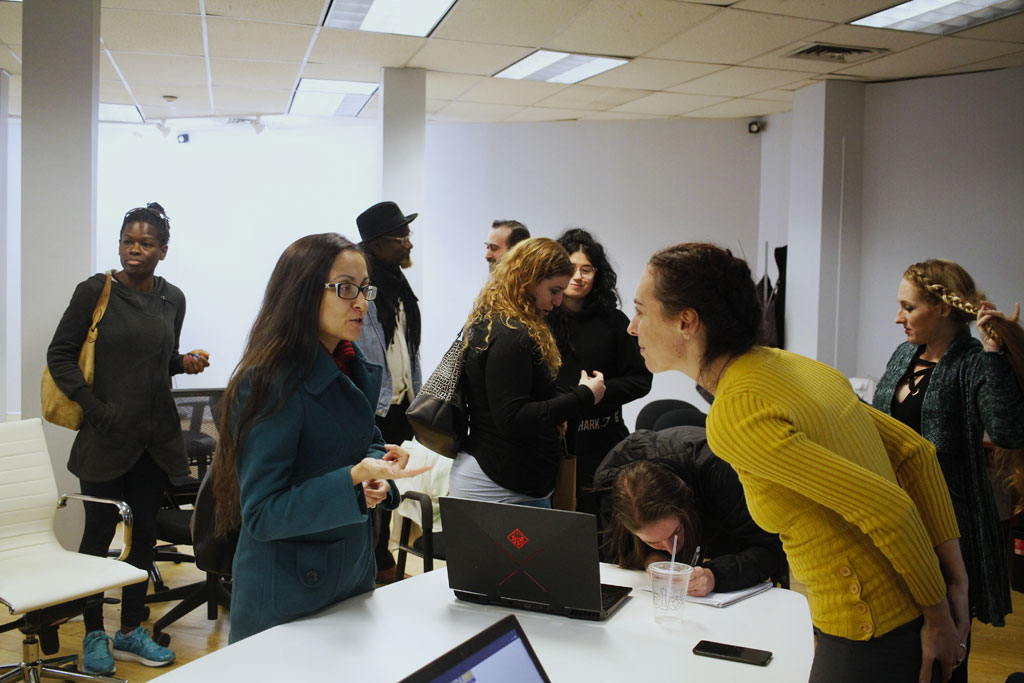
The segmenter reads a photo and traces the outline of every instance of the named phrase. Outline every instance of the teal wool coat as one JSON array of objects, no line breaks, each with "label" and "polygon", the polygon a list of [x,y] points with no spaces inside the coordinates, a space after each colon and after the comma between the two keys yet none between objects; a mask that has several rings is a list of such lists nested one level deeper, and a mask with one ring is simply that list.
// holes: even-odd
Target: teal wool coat
[{"label": "teal wool coat", "polygon": [[[983,622],[1003,627],[1004,617],[1012,609],[1005,546],[983,448],[983,437],[986,430],[994,444],[1011,449],[1024,447],[1024,401],[1007,357],[1003,354],[985,352],[981,343],[966,332],[957,337],[934,368],[923,398],[921,413],[922,436],[935,445],[939,462],[948,486],[961,535],[961,547],[969,578],[969,593],[972,613]],[[877,387],[873,402],[875,408],[889,415],[898,383],[920,347],[905,341],[895,351]]]},{"label": "teal wool coat", "polygon": [[[372,523],[361,486],[352,486],[350,468],[366,457],[381,458],[387,452],[373,416],[381,379],[381,367],[368,363],[357,346],[350,379],[339,370],[326,350],[319,349],[313,369],[290,391],[279,411],[254,425],[244,439],[237,465],[241,504],[242,526],[233,565],[230,642],[235,642],[276,625],[304,616],[374,588],[376,568],[372,547]],[[249,390],[243,385],[231,419],[236,422]],[[398,491],[391,481],[391,489],[383,507],[393,509],[398,504]],[[283,379],[273,400],[284,390]]]}]

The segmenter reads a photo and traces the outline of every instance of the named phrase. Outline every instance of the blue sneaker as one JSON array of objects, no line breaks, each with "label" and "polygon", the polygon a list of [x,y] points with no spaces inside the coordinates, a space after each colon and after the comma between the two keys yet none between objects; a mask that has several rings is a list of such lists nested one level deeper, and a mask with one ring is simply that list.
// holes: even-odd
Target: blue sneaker
[{"label": "blue sneaker", "polygon": [[115,663],[111,651],[111,639],[104,631],[97,630],[87,633],[83,640],[82,671],[87,674],[109,676],[115,672]]},{"label": "blue sneaker", "polygon": [[127,635],[123,635],[119,630],[115,635],[113,641],[113,657],[118,660],[125,661],[136,661],[150,667],[161,667],[169,665],[174,661],[176,656],[174,652],[167,648],[159,645],[152,640],[148,631],[139,626]]}]

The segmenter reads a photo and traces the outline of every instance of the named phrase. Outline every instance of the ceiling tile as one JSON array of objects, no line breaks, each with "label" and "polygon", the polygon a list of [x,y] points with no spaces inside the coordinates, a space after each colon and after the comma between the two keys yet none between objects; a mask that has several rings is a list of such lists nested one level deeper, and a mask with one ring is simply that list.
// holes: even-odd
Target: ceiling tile
[{"label": "ceiling tile", "polygon": [[687,94],[667,93],[654,93],[623,105],[615,107],[613,111],[637,113],[657,114],[667,116],[680,115],[693,110],[726,101],[729,98]]},{"label": "ceiling tile", "polygon": [[1024,66],[1024,51],[1022,51],[995,58],[957,67],[945,71],[937,72],[940,74],[950,74],[1018,67],[1018,66]]},{"label": "ceiling tile", "polygon": [[101,81],[99,85],[99,100],[102,103],[117,104],[133,104],[135,103],[124,86],[120,81]]},{"label": "ceiling tile", "polygon": [[361,119],[368,119],[375,120],[377,117],[379,109],[379,95],[375,94],[370,99],[360,111],[357,117]]},{"label": "ceiling tile", "polygon": [[790,90],[772,89],[755,93],[748,96],[749,99],[765,100],[791,103],[794,98],[794,91]]},{"label": "ceiling tile", "polygon": [[142,105],[140,107],[146,120],[151,122],[166,119],[201,117],[209,117],[211,114],[208,102],[204,104],[196,102],[185,104],[174,103],[174,105],[169,105],[165,103],[159,104]]},{"label": "ceiling tile", "polygon": [[254,59],[300,63],[304,58],[315,31],[313,27],[302,26],[215,17],[210,17],[207,21],[210,57],[245,59]]},{"label": "ceiling tile", "polygon": [[426,38],[369,32],[332,29],[325,28],[320,30],[308,61],[320,63],[371,64],[377,72],[381,66],[402,67],[428,42]]},{"label": "ceiling tile", "polygon": [[324,0],[288,0],[284,3],[279,0],[245,0],[241,2],[237,0],[205,0],[206,15],[248,19],[256,19],[282,23],[300,24],[314,26],[320,24],[320,15],[324,8]]},{"label": "ceiling tile", "polygon": [[746,10],[841,23],[845,23],[888,8],[896,3],[892,0],[742,0],[730,6],[734,9]]},{"label": "ceiling tile", "polygon": [[304,66],[301,74],[302,78],[314,78],[330,80],[346,80],[360,82],[379,82],[380,76],[380,68],[371,63],[329,64],[316,64],[307,62]]},{"label": "ceiling tile", "polygon": [[793,106],[789,103],[738,98],[690,112],[685,115],[689,118],[744,118],[764,116],[790,111]]},{"label": "ceiling tile", "polygon": [[528,106],[553,95],[567,87],[565,84],[557,84],[538,81],[502,79],[496,78],[486,78],[458,97],[458,101],[500,104],[508,104]]},{"label": "ceiling tile", "polygon": [[290,103],[292,94],[290,90],[261,90],[240,88],[214,87],[213,92],[215,105],[218,113],[247,114],[285,114]]},{"label": "ceiling tile", "polygon": [[113,51],[122,51],[152,53],[190,55],[203,56],[202,20],[198,15],[183,15],[163,13],[111,9],[103,11],[101,17],[101,35],[106,47]]},{"label": "ceiling tile", "polygon": [[494,122],[503,121],[520,111],[522,107],[511,105],[501,105],[463,102],[451,102],[441,110],[429,116],[429,120],[441,122]]},{"label": "ceiling tile", "polygon": [[22,69],[21,64],[11,53],[5,46],[0,46],[0,69],[3,69],[12,74],[20,74]]},{"label": "ceiling tile", "polygon": [[938,39],[934,35],[845,25],[838,25],[806,37],[801,40],[786,44],[766,54],[744,62],[743,65],[764,68],[783,69],[821,74],[830,73],[847,67],[845,63],[820,61],[786,56],[817,43],[823,43],[851,47],[883,49],[895,52]]},{"label": "ceiling tile", "polygon": [[474,2],[457,2],[431,34],[432,38],[528,47],[537,47],[564,27],[591,0],[513,0],[474,0]]},{"label": "ceiling tile", "polygon": [[532,50],[524,48],[435,39],[430,39],[424,47],[409,61],[408,66],[438,71],[483,75],[492,75],[530,54]]},{"label": "ceiling tile", "polygon": [[156,3],[152,0],[101,0],[101,16],[105,16],[107,10],[112,9],[139,10],[143,11],[182,14],[191,14],[198,15],[200,6],[196,0],[160,0]]},{"label": "ceiling tile", "polygon": [[[204,86],[182,86],[174,88],[174,92],[168,92],[166,86],[155,84],[141,84],[131,88],[140,105],[147,106],[155,105],[172,109],[179,108],[193,109],[198,108],[205,108],[204,115],[211,115],[208,88]],[[169,104],[163,99],[163,95],[173,95],[178,98],[175,102]]]},{"label": "ceiling tile", "polygon": [[435,99],[427,98],[425,104],[425,111],[429,113],[437,112],[442,109],[450,103],[450,100]]},{"label": "ceiling tile", "polygon": [[963,39],[954,37],[944,37],[899,53],[879,58],[865,64],[859,65],[837,72],[838,74],[851,75],[880,80],[928,75],[1019,51],[1021,45],[1014,43]]},{"label": "ceiling tile", "polygon": [[11,44],[22,44],[22,3],[4,2],[0,2],[0,42]]},{"label": "ceiling tile", "polygon": [[572,85],[538,103],[543,106],[553,108],[586,109],[598,111],[606,110],[636,99],[644,97],[647,91],[593,87],[584,85]]},{"label": "ceiling tile", "polygon": [[[106,52],[101,52],[100,67],[100,77],[101,81],[107,80],[120,82],[121,78],[112,63]],[[113,59],[117,59],[116,55]]]},{"label": "ceiling tile", "polygon": [[19,117],[21,116],[21,99],[20,95],[16,96],[12,93],[9,99],[8,106],[8,116]]},{"label": "ceiling tile", "polygon": [[586,113],[584,110],[564,109],[533,107],[529,107],[509,117],[506,121],[513,122],[528,122],[559,121],[576,120]]},{"label": "ceiling tile", "polygon": [[661,90],[725,68],[721,65],[642,58],[637,58],[627,63],[586,80],[586,85],[651,90]]},{"label": "ceiling tile", "polygon": [[481,76],[476,76],[428,71],[426,75],[426,95],[427,99],[450,100],[457,100],[462,94],[485,78]]},{"label": "ceiling tile", "polygon": [[293,90],[299,74],[299,64],[289,63],[245,60],[211,59],[210,64],[213,87],[232,87],[266,89]]},{"label": "ceiling tile", "polygon": [[739,97],[771,88],[778,87],[807,79],[805,74],[793,71],[770,70],[745,67],[732,67],[695,79],[669,89],[673,92],[734,97]]},{"label": "ceiling tile", "polygon": [[139,83],[157,83],[171,85],[197,85],[206,87],[207,79],[205,61],[202,57],[161,55],[121,52],[112,52],[111,56],[130,86]]},{"label": "ceiling tile", "polygon": [[956,37],[961,38],[982,39],[1024,43],[1024,13],[1020,13],[955,33]]},{"label": "ceiling tile", "polygon": [[594,0],[561,32],[542,43],[543,47],[556,50],[617,56],[637,56],[643,54],[716,12],[716,8],[703,5],[677,2],[672,0]]},{"label": "ceiling tile", "polygon": [[732,64],[742,62],[828,28],[829,24],[823,22],[727,9],[722,9],[705,21],[646,54],[645,56],[690,61]]},{"label": "ceiling tile", "polygon": [[586,111],[581,113],[580,120],[597,121],[651,120],[661,120],[669,118],[665,115],[633,113],[616,111],[600,112],[594,112]]}]

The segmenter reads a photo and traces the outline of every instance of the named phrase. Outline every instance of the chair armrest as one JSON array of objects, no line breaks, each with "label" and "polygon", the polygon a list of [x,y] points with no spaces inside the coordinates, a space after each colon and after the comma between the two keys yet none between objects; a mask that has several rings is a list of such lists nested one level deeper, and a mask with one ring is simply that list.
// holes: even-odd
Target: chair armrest
[{"label": "chair armrest", "polygon": [[124,547],[117,560],[123,562],[130,552],[131,548],[131,540],[133,525],[133,518],[131,508],[126,502],[73,493],[71,494],[63,494],[58,498],[57,509],[62,509],[66,507],[68,499],[75,499],[89,502],[109,504],[117,507],[119,511],[124,527]]},{"label": "chair armrest", "polygon": [[420,527],[424,534],[431,532],[433,528],[433,502],[429,494],[419,491],[410,490],[403,493],[401,498],[414,500],[419,503],[420,509]]}]

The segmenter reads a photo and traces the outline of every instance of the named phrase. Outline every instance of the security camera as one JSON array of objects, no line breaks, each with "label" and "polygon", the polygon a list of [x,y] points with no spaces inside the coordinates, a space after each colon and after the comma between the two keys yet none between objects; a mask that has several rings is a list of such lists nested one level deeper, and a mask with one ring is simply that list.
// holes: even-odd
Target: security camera
[{"label": "security camera", "polygon": [[181,144],[189,143],[190,138],[188,133],[182,133],[177,136],[177,142]]},{"label": "security camera", "polygon": [[764,123],[758,120],[753,120],[748,123],[748,132],[751,134],[757,134],[763,131],[765,127]]}]

